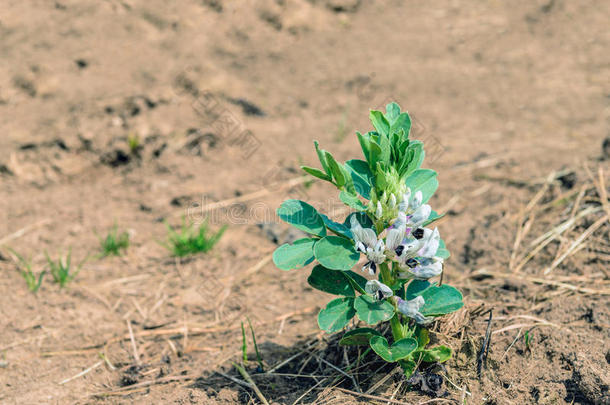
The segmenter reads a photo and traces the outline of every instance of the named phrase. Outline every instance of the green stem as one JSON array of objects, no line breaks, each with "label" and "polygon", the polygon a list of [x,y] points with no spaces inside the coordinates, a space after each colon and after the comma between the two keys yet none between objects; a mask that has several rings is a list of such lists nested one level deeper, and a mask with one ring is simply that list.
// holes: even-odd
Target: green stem
[{"label": "green stem", "polygon": [[[405,337],[404,333],[404,329],[400,321],[398,313],[395,313],[390,322],[392,330],[393,337],[395,341],[399,340]],[[391,286],[396,282],[386,262],[380,265],[380,270],[381,280],[385,285]],[[392,304],[396,307],[396,304],[394,300],[391,300]]]}]

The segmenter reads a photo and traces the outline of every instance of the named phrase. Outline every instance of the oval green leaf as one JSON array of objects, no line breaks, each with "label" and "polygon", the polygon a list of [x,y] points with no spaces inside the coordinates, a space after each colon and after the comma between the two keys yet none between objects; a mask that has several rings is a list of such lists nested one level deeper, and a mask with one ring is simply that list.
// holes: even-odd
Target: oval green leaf
[{"label": "oval green leaf", "polygon": [[425,316],[438,316],[448,314],[459,310],[463,305],[463,300],[461,292],[454,287],[447,285],[443,285],[439,287],[435,286],[430,287],[423,291],[420,295],[424,298],[425,302],[424,306],[419,311]]},{"label": "oval green leaf", "polygon": [[452,355],[452,349],[446,346],[441,345],[430,349],[426,349],[421,351],[421,361],[430,363],[437,362],[441,363],[446,361],[450,359]]},{"label": "oval green leaf", "polygon": [[338,331],[345,327],[350,320],[356,314],[353,306],[354,298],[344,297],[346,298],[340,298],[330,301],[325,308],[320,311],[318,315],[318,324],[321,329],[329,333],[337,332]]},{"label": "oval green leaf", "polygon": [[343,271],[330,270],[320,265],[316,265],[307,280],[310,285],[318,290],[332,294],[345,296],[348,297],[355,297],[355,290]]},{"label": "oval green leaf", "polygon": [[417,341],[412,338],[404,338],[397,341],[390,347],[384,336],[373,336],[370,340],[370,346],[378,355],[388,362],[395,362],[409,357],[413,351],[417,348]]},{"label": "oval green leaf", "polygon": [[354,247],[351,241],[338,236],[327,236],[318,241],[314,247],[314,254],[316,259],[325,267],[332,270],[350,270],[357,262],[359,258],[359,253],[355,251]]},{"label": "oval green leaf", "polygon": [[380,322],[389,320],[394,316],[395,310],[393,306],[388,301],[378,301],[367,295],[362,295],[357,297],[354,303],[354,308],[355,308],[359,319],[371,325],[374,325]]},{"label": "oval green leaf", "polygon": [[302,201],[291,199],[289,200],[285,200],[277,210],[277,214],[281,219],[299,229],[308,233],[320,236],[326,236],[326,229],[322,217],[318,214],[317,210],[310,205]]},{"label": "oval green leaf", "polygon": [[376,336],[381,336],[380,332],[374,329],[370,328],[360,328],[346,332],[340,341],[339,344],[343,346],[368,345],[371,337]]},{"label": "oval green leaf", "polygon": [[273,262],[280,270],[289,270],[301,268],[312,262],[314,259],[313,248],[317,240],[309,238],[304,238],[296,241],[291,245],[287,244],[282,245],[275,250],[273,254]]}]

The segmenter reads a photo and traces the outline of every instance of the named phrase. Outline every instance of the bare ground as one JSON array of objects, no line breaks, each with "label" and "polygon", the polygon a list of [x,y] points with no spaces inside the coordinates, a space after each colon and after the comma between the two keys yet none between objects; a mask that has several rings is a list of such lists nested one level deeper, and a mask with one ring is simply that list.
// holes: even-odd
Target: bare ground
[{"label": "bare ground", "polygon": [[[96,2],[66,1],[8,1],[0,5],[0,269],[0,402],[10,404],[121,403],[233,404],[259,401],[254,392],[226,377],[243,380],[230,364],[241,356],[241,322],[250,317],[267,370],[298,354],[275,372],[302,376],[258,376],[252,345],[249,371],[271,403],[385,403],[387,397],[405,403],[580,403],[610,403],[609,289],[608,160],[609,6],[603,2],[436,2],[433,7],[396,1],[365,2],[330,0],[263,1],[246,5],[215,0],[177,2],[119,0]],[[280,272],[269,259],[276,244],[293,237],[272,212],[285,197],[305,198],[333,216],[340,207],[330,187],[300,181],[299,164],[314,164],[313,138],[344,160],[359,154],[353,131],[368,129],[367,111],[395,99],[415,117],[414,136],[427,142],[427,165],[439,171],[441,186],[432,204],[447,214],[440,226],[452,254],[444,280],[460,287],[467,297],[466,309],[437,323],[434,337],[457,351],[444,372],[443,397],[436,399],[408,387],[403,380],[370,357],[353,374],[357,384],[317,358],[344,369],[347,359],[317,330],[316,313],[328,298],[306,286],[306,272]],[[55,256],[71,247],[75,262],[96,254],[100,246],[95,232],[102,234],[115,224],[132,232],[132,244],[124,257],[88,260],[74,282],[62,291],[47,278],[36,296],[28,291],[6,247],[32,257],[36,271],[45,267],[44,250]],[[211,253],[177,261],[159,244],[167,236],[164,221],[177,226],[182,216],[197,221],[208,215],[214,229],[228,223],[228,231]],[[490,308],[492,312],[490,349],[479,376],[477,369]],[[142,141],[136,153],[128,149],[129,136]],[[545,235],[566,222],[567,230]],[[347,363],[358,357],[350,351]]]}]

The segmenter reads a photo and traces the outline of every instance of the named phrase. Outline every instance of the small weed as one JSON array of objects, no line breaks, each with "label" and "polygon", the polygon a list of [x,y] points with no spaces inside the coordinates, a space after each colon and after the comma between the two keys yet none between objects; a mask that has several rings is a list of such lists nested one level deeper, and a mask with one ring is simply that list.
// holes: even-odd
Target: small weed
[{"label": "small weed", "polygon": [[129,238],[129,233],[125,231],[120,233],[116,224],[110,231],[106,237],[107,238],[100,238],[101,250],[100,256],[105,257],[113,255],[116,256],[120,256],[129,246],[130,241]]},{"label": "small weed", "polygon": [[36,293],[39,289],[43,280],[46,271],[43,270],[37,277],[32,269],[31,261],[18,254],[15,250],[10,249],[11,253],[17,258],[16,264],[19,271],[26,283],[30,292]]},{"label": "small weed", "polygon": [[130,153],[134,155],[138,155],[142,147],[140,139],[138,135],[136,134],[130,133],[127,138],[127,141]]},{"label": "small weed", "polygon": [[530,337],[529,330],[527,330],[524,335],[524,341],[526,348],[526,350],[531,350],[530,345]]},{"label": "small weed", "polygon": [[49,256],[47,252],[45,252],[49,268],[50,273],[54,281],[62,288],[66,286],[70,282],[74,279],[79,272],[86,259],[78,265],[73,269],[71,265],[71,249],[70,249],[64,261],[61,256],[54,262]]},{"label": "small weed", "polygon": [[212,235],[208,235],[209,229],[207,221],[196,227],[192,224],[186,225],[184,218],[182,226],[178,231],[172,229],[167,223],[168,233],[168,238],[167,242],[163,244],[174,256],[181,257],[198,253],[205,253],[212,249],[219,240],[226,229],[224,225],[219,231]]}]

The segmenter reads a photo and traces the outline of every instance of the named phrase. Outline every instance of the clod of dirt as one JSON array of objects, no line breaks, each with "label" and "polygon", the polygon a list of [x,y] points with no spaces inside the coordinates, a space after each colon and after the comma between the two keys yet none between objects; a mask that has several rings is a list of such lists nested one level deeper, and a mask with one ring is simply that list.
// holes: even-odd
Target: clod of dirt
[{"label": "clod of dirt", "polygon": [[33,81],[23,76],[18,75],[13,78],[13,83],[15,87],[21,90],[25,93],[31,97],[35,97],[37,93],[36,87]]},{"label": "clod of dirt", "polygon": [[568,189],[572,189],[577,181],[577,177],[576,172],[572,171],[557,177],[557,179],[563,188]]},{"label": "clod of dirt", "polygon": [[229,97],[228,101],[235,105],[240,106],[242,110],[245,115],[256,116],[261,116],[261,117],[266,115],[263,110],[249,101],[243,98],[238,98],[234,99]]},{"label": "clod of dirt", "polygon": [[131,155],[120,149],[116,149],[111,151],[104,153],[100,158],[101,163],[115,168],[129,164],[132,158]]},{"label": "clod of dirt", "polygon": [[605,138],[602,144],[602,159],[606,160],[609,159],[610,159],[610,137],[606,137],[608,138]]},{"label": "clod of dirt", "polygon": [[221,0],[203,0],[202,3],[209,8],[218,13],[222,13],[223,9],[223,5]]},{"label": "clod of dirt", "polygon": [[330,9],[335,12],[356,12],[361,4],[361,0],[326,0],[326,6]]},{"label": "clod of dirt", "polygon": [[180,196],[175,197],[170,201],[170,205],[177,207],[183,207],[188,205],[195,200],[194,199],[193,197],[188,195],[182,195]]},{"label": "clod of dirt", "polygon": [[140,378],[142,377],[141,372],[143,368],[142,366],[134,365],[126,369],[121,376],[118,384],[122,387],[129,386],[138,383]]},{"label": "clod of dirt", "polygon": [[12,171],[4,164],[0,164],[0,174],[2,175],[6,175],[10,176],[14,175]]},{"label": "clod of dirt", "polygon": [[88,67],[89,63],[84,59],[77,59],[76,58],[75,63],[79,69],[83,69],[87,67]]},{"label": "clod of dirt", "polygon": [[279,31],[282,29],[282,23],[280,19],[279,15],[276,14],[268,10],[264,10],[259,13],[259,17],[265,22],[267,23],[276,30]]},{"label": "clod of dirt", "polygon": [[204,156],[207,150],[212,149],[218,146],[219,142],[219,138],[215,134],[208,132],[202,134],[199,130],[194,128],[190,128],[187,132],[187,135],[190,139],[186,142],[182,148],[182,151],[185,151],[197,156]]},{"label": "clod of dirt", "polygon": [[442,376],[431,371],[436,367],[432,366],[421,372],[418,370],[406,381],[414,388],[427,395],[435,397],[443,397],[448,395],[447,390],[443,389],[444,380]]},{"label": "clod of dirt", "polygon": [[573,372],[572,379],[566,382],[566,386],[573,396],[574,399],[580,399],[577,397],[582,397],[591,403],[596,404],[610,404],[610,376],[607,371],[607,367],[601,362],[595,362],[582,354],[573,352],[566,356],[566,360],[573,366]]}]

